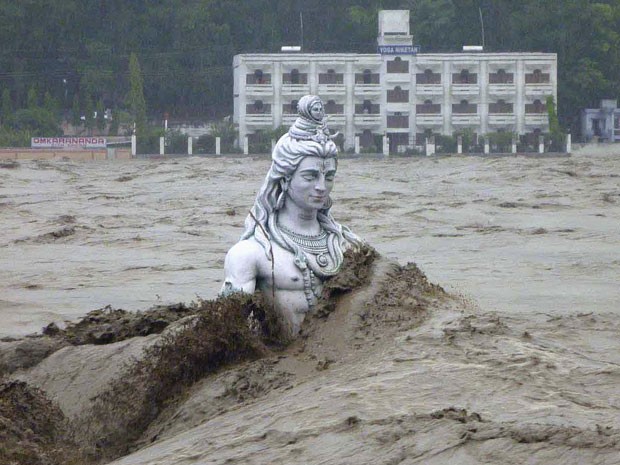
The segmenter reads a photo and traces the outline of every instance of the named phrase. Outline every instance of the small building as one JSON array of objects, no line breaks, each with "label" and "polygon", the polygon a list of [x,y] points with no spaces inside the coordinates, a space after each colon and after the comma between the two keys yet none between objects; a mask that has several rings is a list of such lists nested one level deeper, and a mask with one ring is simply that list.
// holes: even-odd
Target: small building
[{"label": "small building", "polygon": [[582,110],[581,119],[581,127],[582,135],[585,141],[589,141],[596,140],[606,142],[620,142],[620,110],[617,105],[617,100],[607,99],[601,101],[600,108],[596,109],[586,109]]},{"label": "small building", "polygon": [[379,12],[378,54],[296,52],[239,54],[234,57],[234,122],[238,128],[240,142],[247,136],[250,140],[260,132],[292,123],[296,117],[297,99],[306,94],[317,94],[323,99],[330,128],[344,135],[344,149],[353,149],[357,135],[362,147],[378,146],[377,141],[386,135],[390,142],[390,151],[394,152],[421,145],[431,135],[453,135],[466,130],[480,136],[500,131],[532,136],[536,141],[538,135],[550,130],[545,100],[551,95],[557,102],[557,55],[553,53],[486,53],[479,47],[466,47],[459,53],[420,53],[420,47],[413,45],[408,10],[385,10]]}]

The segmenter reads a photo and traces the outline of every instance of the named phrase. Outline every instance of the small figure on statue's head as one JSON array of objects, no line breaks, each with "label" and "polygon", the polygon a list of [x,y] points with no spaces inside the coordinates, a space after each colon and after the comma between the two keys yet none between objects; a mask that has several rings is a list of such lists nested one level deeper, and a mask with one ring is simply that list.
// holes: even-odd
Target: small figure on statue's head
[{"label": "small figure on statue's head", "polygon": [[326,125],[323,103],[318,96],[308,95],[301,98],[298,104],[299,116],[286,134],[279,139],[272,153],[272,165],[245,222],[245,230],[240,241],[231,248],[226,257],[225,266],[226,279],[222,290],[224,294],[237,291],[252,293],[259,288],[268,300],[275,299],[274,306],[280,314],[290,336],[297,334],[307,312],[312,311],[322,290],[323,280],[340,272],[344,252],[348,247],[361,245],[362,241],[346,227],[336,222],[330,212],[332,204],[331,193],[337,168],[337,148]]}]

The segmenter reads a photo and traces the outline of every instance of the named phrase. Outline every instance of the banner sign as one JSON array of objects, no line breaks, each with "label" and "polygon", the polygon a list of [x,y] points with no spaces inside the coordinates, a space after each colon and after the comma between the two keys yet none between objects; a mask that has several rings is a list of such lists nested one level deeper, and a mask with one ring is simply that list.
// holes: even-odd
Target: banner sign
[{"label": "banner sign", "polygon": [[33,137],[31,140],[31,147],[34,148],[57,149],[95,149],[106,148],[106,138],[102,137]]},{"label": "banner sign", "polygon": [[382,55],[417,55],[420,51],[420,46],[418,45],[413,46],[409,45],[386,45],[382,46],[378,46],[378,52]]}]

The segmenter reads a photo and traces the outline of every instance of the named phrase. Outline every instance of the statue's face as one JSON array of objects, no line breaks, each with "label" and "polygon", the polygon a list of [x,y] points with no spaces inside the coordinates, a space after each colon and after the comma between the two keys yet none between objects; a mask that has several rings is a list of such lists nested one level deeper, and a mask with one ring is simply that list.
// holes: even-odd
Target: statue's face
[{"label": "statue's face", "polygon": [[325,113],[324,112],[324,108],[322,102],[318,101],[312,104],[310,108],[310,113],[313,118],[318,121],[321,121],[324,117]]},{"label": "statue's face", "polygon": [[333,188],[336,171],[336,161],[333,157],[325,159],[311,156],[307,156],[302,160],[290,181],[287,193],[287,201],[293,202],[296,206],[305,211],[316,210],[323,208]]}]

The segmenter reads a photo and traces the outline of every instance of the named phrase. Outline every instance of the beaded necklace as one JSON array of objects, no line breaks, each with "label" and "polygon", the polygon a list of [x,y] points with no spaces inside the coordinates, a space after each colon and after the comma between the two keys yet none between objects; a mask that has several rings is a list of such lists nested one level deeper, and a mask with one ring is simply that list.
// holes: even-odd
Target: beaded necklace
[{"label": "beaded necklace", "polygon": [[282,225],[278,225],[281,231],[293,242],[305,252],[314,255],[319,266],[323,268],[329,264],[328,256],[329,252],[327,243],[328,235],[326,231],[323,228],[318,235],[306,235],[295,232]]}]

